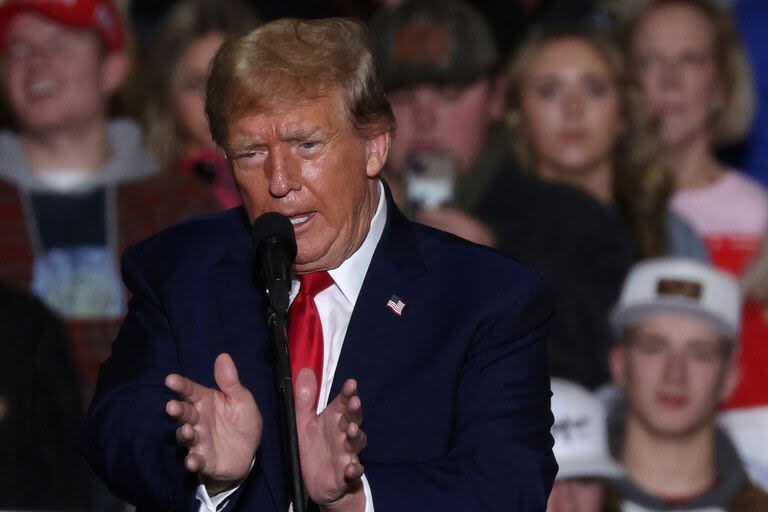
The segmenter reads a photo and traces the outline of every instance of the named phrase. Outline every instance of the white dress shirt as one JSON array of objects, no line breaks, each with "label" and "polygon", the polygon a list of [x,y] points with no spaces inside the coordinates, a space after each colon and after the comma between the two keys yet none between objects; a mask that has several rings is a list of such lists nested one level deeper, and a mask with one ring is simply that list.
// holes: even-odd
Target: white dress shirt
[{"label": "white dress shirt", "polygon": [[[379,181],[379,198],[376,211],[371,221],[370,228],[362,244],[355,253],[342,263],[338,268],[327,271],[335,283],[316,295],[315,301],[322,324],[323,338],[323,375],[319,383],[319,393],[317,410],[318,414],[326,407],[339,358],[351,316],[373,255],[381,237],[386,223],[387,209],[383,184]],[[200,512],[215,512],[226,506],[226,500],[237,488],[209,497],[204,486],[199,485],[196,495],[201,502]],[[365,512],[374,512],[371,490],[364,474],[362,480],[366,501]],[[294,279],[290,296],[291,303],[299,291],[299,281]],[[293,511],[290,505],[289,512]]]}]

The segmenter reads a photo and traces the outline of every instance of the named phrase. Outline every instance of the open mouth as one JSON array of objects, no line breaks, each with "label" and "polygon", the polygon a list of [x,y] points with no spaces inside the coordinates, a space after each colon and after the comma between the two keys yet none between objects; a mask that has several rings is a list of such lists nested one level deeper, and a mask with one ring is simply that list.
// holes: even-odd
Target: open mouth
[{"label": "open mouth", "polygon": [[29,91],[32,97],[36,97],[48,95],[56,91],[58,87],[56,83],[52,80],[38,80],[29,85]]},{"label": "open mouth", "polygon": [[314,213],[301,213],[303,214],[298,214],[290,216],[289,215],[289,219],[294,228],[295,231],[310,223],[314,216]]}]

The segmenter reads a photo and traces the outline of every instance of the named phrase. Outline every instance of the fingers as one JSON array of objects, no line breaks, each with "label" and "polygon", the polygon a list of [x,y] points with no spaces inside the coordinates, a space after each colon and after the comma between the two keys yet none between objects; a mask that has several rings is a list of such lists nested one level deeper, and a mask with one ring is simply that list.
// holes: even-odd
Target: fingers
[{"label": "fingers", "polygon": [[364,467],[356,456],[349,456],[346,464],[344,468],[344,477],[347,483],[351,483],[356,481],[360,479],[364,472]]},{"label": "fingers", "polygon": [[356,424],[352,423],[346,430],[346,434],[345,449],[351,453],[358,454],[367,446],[367,436],[363,430]]},{"label": "fingers", "polygon": [[315,401],[317,393],[317,380],[313,371],[309,368],[303,368],[298,374],[294,383],[294,391],[296,407],[297,420],[301,421],[299,415],[303,419],[315,414]]},{"label": "fingers", "polygon": [[222,353],[216,359],[214,365],[214,376],[216,383],[221,391],[228,396],[235,398],[245,390],[240,381],[236,366],[230,355],[226,353]]},{"label": "fingers", "polygon": [[182,400],[193,402],[199,401],[203,396],[205,388],[202,386],[187,378],[177,374],[169,374],[165,380],[165,384],[168,388],[177,393]]},{"label": "fingers", "polygon": [[199,441],[198,435],[195,429],[189,424],[184,424],[177,429],[176,434],[176,438],[178,443],[189,448],[195,445]]},{"label": "fingers", "polygon": [[205,468],[205,459],[199,453],[190,452],[185,459],[185,466],[189,472],[203,472]]},{"label": "fingers", "polygon": [[367,443],[367,436],[361,428],[362,420],[362,403],[358,393],[357,382],[353,379],[349,379],[344,384],[341,395],[342,400],[342,413],[339,422],[340,429],[346,434],[345,449],[352,453],[356,454],[363,450]]},{"label": "fingers", "polygon": [[181,423],[196,425],[199,420],[199,414],[195,407],[188,403],[175,400],[169,400],[166,405],[166,410],[167,414],[176,420]]},{"label": "fingers", "polygon": [[345,383],[340,395],[342,408],[340,422],[339,424],[342,431],[346,431],[351,423],[357,424],[359,427],[362,423],[362,403],[358,393],[357,382],[353,379],[348,379]]}]

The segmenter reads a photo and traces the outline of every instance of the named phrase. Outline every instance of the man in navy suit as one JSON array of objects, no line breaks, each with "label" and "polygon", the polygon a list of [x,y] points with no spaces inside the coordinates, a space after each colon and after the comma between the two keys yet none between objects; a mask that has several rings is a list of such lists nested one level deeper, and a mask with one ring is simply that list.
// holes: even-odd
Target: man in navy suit
[{"label": "man in navy suit", "polygon": [[[361,25],[337,19],[275,21],[223,46],[213,63],[206,106],[214,137],[231,161],[245,207],[181,224],[124,252],[123,275],[133,295],[128,316],[110,356],[101,369],[97,394],[90,408],[87,430],[89,460],[113,491],[142,510],[224,510],[285,511],[290,509],[269,333],[264,321],[264,296],[255,282],[250,223],[268,210],[290,217],[298,244],[289,328],[292,364],[295,376],[296,410],[304,482],[311,500],[323,511],[544,510],[556,471],[552,450],[549,382],[543,341],[552,312],[549,298],[534,273],[492,251],[404,219],[378,176],[385,162],[395,125],[390,106],[377,81]],[[304,320],[291,322],[291,315],[301,309]],[[309,346],[317,351],[301,359]]]}]

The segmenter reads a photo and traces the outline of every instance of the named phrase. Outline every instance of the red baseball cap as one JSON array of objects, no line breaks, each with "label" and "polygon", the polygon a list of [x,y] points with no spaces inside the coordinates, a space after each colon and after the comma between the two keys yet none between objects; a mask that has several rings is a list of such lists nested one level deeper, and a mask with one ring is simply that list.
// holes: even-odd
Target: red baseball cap
[{"label": "red baseball cap", "polygon": [[8,26],[17,14],[25,12],[33,12],[66,26],[81,29],[89,29],[96,32],[110,52],[117,52],[123,50],[125,43],[125,28],[122,16],[114,3],[108,0],[0,0],[0,42],[4,43]]}]

